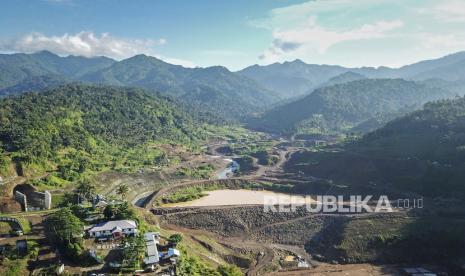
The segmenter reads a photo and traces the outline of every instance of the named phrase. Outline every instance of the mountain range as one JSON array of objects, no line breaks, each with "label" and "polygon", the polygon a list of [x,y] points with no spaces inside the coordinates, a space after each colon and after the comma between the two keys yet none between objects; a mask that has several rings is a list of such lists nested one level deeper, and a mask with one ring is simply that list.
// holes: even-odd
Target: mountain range
[{"label": "mountain range", "polygon": [[283,97],[293,97],[308,93],[329,81],[330,79],[349,72],[358,74],[367,78],[401,78],[409,80],[422,81],[433,79],[439,79],[448,82],[465,82],[465,52],[459,52],[441,58],[424,61],[398,68],[380,67],[376,68],[372,67],[351,68],[333,65],[329,65],[307,64],[298,59],[292,62],[276,63],[264,66],[254,65],[246,68],[238,72],[238,73],[255,80],[260,84],[269,89],[278,92]]},{"label": "mountain range", "polygon": [[141,87],[153,92],[158,92],[175,98],[186,104],[191,105],[199,109],[203,108],[227,119],[237,119],[263,110],[268,105],[278,101],[279,97],[275,93],[260,86],[255,81],[230,71],[224,67],[218,66],[203,68],[186,68],[182,66],[170,64],[156,58],[144,55],[138,55],[118,62],[104,57],[89,58],[72,56],[61,57],[46,51],[33,54],[0,55],[0,95],[6,95],[17,94],[29,90],[38,90],[71,82],[82,82],[121,86]]},{"label": "mountain range", "polygon": [[[300,128],[309,121],[313,124],[316,117],[322,115],[324,119],[323,124],[329,125],[332,130],[351,129],[364,122],[357,120],[341,121],[337,127],[334,122],[340,114],[337,106],[350,106],[356,103],[365,93],[367,102],[376,106],[372,111],[353,115],[361,118],[369,115],[366,120],[374,120],[379,123],[367,122],[370,127],[360,126],[361,130],[370,129],[381,124],[387,120],[379,118],[394,118],[398,112],[403,113],[417,109],[427,101],[461,95],[465,84],[465,52],[461,52],[437,59],[421,62],[395,69],[386,67],[374,67],[350,68],[334,65],[307,64],[300,60],[273,64],[265,66],[253,65],[237,72],[232,72],[221,66],[202,68],[188,68],[168,63],[151,56],[139,55],[119,61],[104,57],[89,58],[77,56],[60,57],[46,50],[32,54],[0,54],[0,97],[19,94],[32,90],[37,91],[67,83],[88,83],[130,87],[141,87],[153,93],[159,93],[173,98],[179,103],[200,113],[209,114],[223,120],[242,122],[251,120],[255,123],[264,123],[257,128],[265,129],[272,128],[279,131]],[[385,95],[384,89],[400,91],[409,90],[407,102],[398,102],[396,107],[390,102],[388,108],[381,107],[384,101],[395,101],[392,91]],[[389,81],[382,81],[378,79],[404,79],[411,82]],[[335,95],[339,95],[338,104],[333,106]],[[383,84],[380,88],[371,79]],[[317,106],[323,100],[327,106]],[[436,94],[429,89],[437,89]],[[280,122],[288,124],[278,126]],[[358,112],[356,106],[353,112]]]}]

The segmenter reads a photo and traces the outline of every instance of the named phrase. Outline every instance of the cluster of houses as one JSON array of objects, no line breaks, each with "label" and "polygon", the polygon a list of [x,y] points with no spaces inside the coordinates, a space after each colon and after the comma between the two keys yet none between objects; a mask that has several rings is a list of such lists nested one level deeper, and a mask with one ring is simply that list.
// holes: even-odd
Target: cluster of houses
[{"label": "cluster of houses", "polygon": [[[180,255],[179,250],[173,247],[160,246],[160,234],[157,232],[149,232],[144,234],[144,237],[146,245],[146,255],[144,259],[145,267],[150,270],[154,270],[161,262],[175,264],[177,259]],[[132,220],[117,220],[115,221],[109,221],[97,224],[87,229],[87,233],[89,237],[102,241],[118,239],[123,237],[136,235],[138,231],[136,222]],[[164,248],[166,253],[159,252],[159,248]]]}]

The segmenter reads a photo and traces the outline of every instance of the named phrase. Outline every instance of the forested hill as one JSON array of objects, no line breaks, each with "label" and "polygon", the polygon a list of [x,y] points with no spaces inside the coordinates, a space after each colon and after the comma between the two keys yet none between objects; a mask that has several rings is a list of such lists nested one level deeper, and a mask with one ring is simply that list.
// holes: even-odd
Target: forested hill
[{"label": "forested hill", "polygon": [[116,61],[105,57],[98,57],[90,58],[75,56],[61,57],[50,52],[46,51],[42,51],[32,54],[25,54],[21,53],[8,55],[9,54],[0,54],[0,97],[4,92],[4,88],[9,92],[22,92],[35,89],[48,87],[56,84],[55,82],[59,79],[61,83],[69,79],[77,79],[88,73],[97,71],[101,69],[109,66]]},{"label": "forested hill", "polygon": [[199,137],[200,131],[198,127],[194,127],[191,119],[175,106],[170,100],[152,95],[139,89],[81,85],[66,85],[40,93],[27,93],[17,97],[7,98],[0,101],[0,152],[0,170],[5,174],[10,162],[14,163],[27,174],[34,174],[43,170],[55,169],[55,164],[65,164],[69,170],[81,173],[87,169],[98,170],[108,167],[114,169],[128,166],[127,160],[153,163],[157,153],[150,151],[149,145],[158,142],[182,143],[188,145]]},{"label": "forested hill", "polygon": [[423,110],[417,111],[395,120],[383,127],[366,135],[360,140],[344,147],[344,151],[329,153],[302,152],[294,155],[287,166],[289,170],[307,172],[313,176],[331,179],[337,182],[343,182],[355,187],[360,186],[365,187],[384,189],[388,192],[403,191],[415,192],[423,196],[465,198],[465,186],[463,180],[465,176],[465,97],[452,100],[446,100],[426,104]]},{"label": "forested hill", "polygon": [[410,81],[399,79],[364,79],[346,83],[320,88],[303,98],[271,110],[264,114],[262,118],[252,121],[250,125],[255,128],[284,133],[322,133],[348,131],[366,131],[378,127],[387,121],[384,120],[421,108],[425,102],[453,97],[454,93],[437,88],[432,88]]},{"label": "forested hill", "polygon": [[140,87],[175,97],[186,104],[195,106],[212,112],[224,118],[235,120],[243,118],[258,111],[263,111],[265,107],[279,100],[275,92],[270,91],[260,86],[254,81],[243,76],[236,74],[221,66],[216,66],[204,68],[186,68],[182,66],[170,64],[156,58],[144,55],[137,55],[94,73],[90,73],[82,77],[82,81],[115,85]]},{"label": "forested hill", "polygon": [[429,160],[443,164],[448,164],[465,163],[465,99],[464,97],[452,100],[444,100],[425,104],[423,109],[387,123],[384,127],[366,135],[360,142],[355,145],[357,150],[370,152],[376,155],[410,158],[415,158]]}]

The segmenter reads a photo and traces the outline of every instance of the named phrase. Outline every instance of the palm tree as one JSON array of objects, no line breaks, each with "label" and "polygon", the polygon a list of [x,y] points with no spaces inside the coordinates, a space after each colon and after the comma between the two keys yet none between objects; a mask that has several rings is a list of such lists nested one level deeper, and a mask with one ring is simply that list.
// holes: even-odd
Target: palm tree
[{"label": "palm tree", "polygon": [[117,195],[118,194],[120,195],[122,200],[123,200],[124,196],[125,197],[129,190],[128,186],[126,184],[122,184],[118,187],[117,191]]},{"label": "palm tree", "polygon": [[91,183],[85,180],[81,180],[77,187],[76,190],[77,193],[79,198],[81,197],[86,200],[92,200],[94,197],[96,193],[96,187]]}]

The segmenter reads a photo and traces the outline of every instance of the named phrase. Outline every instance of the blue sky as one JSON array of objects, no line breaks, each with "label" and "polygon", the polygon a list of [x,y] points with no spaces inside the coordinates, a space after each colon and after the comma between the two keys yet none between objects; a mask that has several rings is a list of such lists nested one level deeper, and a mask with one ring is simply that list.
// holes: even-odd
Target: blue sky
[{"label": "blue sky", "polygon": [[222,65],[235,70],[254,64],[266,64],[293,60],[298,58],[308,63],[337,64],[348,66],[391,66],[395,67],[425,59],[435,58],[465,49],[465,1],[455,0],[318,0],[314,1],[290,0],[240,0],[152,1],[57,0],[14,0],[0,2],[0,52],[6,53],[19,52],[32,52],[46,49],[61,55],[71,54],[89,56],[104,55],[119,59],[142,53],[158,57],[170,62],[187,66],[203,66]]}]

